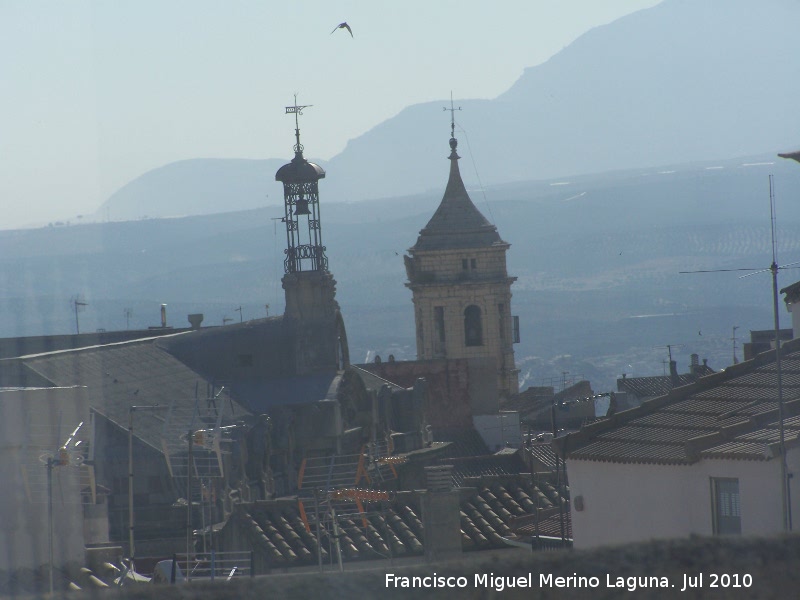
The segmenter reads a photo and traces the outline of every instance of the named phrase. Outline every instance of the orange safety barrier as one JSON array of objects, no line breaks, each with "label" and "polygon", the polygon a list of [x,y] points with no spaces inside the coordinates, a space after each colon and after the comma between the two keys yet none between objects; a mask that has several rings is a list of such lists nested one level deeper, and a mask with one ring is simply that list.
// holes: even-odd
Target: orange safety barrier
[{"label": "orange safety barrier", "polygon": [[304,507],[302,500],[298,500],[298,507],[301,519],[308,533],[312,532],[310,526]]}]

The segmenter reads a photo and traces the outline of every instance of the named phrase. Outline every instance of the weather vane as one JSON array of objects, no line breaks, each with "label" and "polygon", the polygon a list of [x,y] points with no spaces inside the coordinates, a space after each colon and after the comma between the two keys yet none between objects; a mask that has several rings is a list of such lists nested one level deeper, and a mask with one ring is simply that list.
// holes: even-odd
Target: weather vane
[{"label": "weather vane", "polygon": [[451,108],[443,107],[443,110],[451,112],[451,138],[454,138],[454,113],[457,109],[459,111],[463,109],[460,107],[454,109],[452,92],[451,90]]},{"label": "weather vane", "polygon": [[296,144],[294,148],[295,152],[302,152],[303,148],[302,144],[300,144],[299,125],[298,115],[302,115],[303,109],[313,106],[314,105],[297,105],[297,95],[295,92],[294,97],[295,102],[293,106],[287,106],[285,114],[294,114],[296,123]]}]

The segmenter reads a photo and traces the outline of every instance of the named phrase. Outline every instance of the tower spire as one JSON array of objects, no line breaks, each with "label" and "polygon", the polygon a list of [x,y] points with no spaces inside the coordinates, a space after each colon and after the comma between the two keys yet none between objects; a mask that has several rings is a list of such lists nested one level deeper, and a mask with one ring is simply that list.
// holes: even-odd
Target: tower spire
[{"label": "tower spire", "polygon": [[286,274],[304,271],[327,271],[328,264],[323,243],[320,216],[318,181],[325,177],[325,171],[319,166],[306,160],[302,155],[303,147],[300,142],[299,117],[303,110],[312,105],[298,105],[296,93],[294,105],[286,107],[286,114],[294,114],[296,126],[295,131],[296,143],[294,147],[295,155],[291,162],[281,167],[276,174],[276,179],[284,184],[284,216],[282,220],[286,225],[287,244],[284,266]]},{"label": "tower spire", "polygon": [[455,124],[454,117],[454,113],[456,110],[461,111],[462,109],[459,105],[458,109],[454,107],[452,90],[451,93],[451,107],[448,109],[447,107],[443,107],[443,110],[451,112],[451,135],[450,142],[451,152],[450,159],[457,159],[459,158],[456,152],[457,141],[454,135],[454,130]]},{"label": "tower spire", "polygon": [[303,147],[300,141],[299,121],[298,116],[302,114],[303,109],[310,107],[314,105],[297,105],[297,95],[295,92],[294,97],[294,105],[286,107],[286,114],[294,114],[296,123],[295,135],[296,137],[296,144],[293,148],[296,154],[301,154],[302,156]]}]

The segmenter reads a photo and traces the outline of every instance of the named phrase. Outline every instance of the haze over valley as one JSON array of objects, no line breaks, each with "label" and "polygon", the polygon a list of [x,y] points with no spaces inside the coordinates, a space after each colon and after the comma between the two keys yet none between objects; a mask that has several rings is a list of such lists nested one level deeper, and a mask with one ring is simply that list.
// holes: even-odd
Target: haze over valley
[{"label": "haze over valley", "polygon": [[[775,156],[800,144],[794,101],[800,94],[800,59],[792,51],[800,4],[778,0],[756,4],[742,0],[667,1],[589,31],[544,63],[528,69],[508,90],[493,99],[454,100],[461,172],[474,203],[510,244],[508,272],[514,276],[512,311],[521,317],[522,342],[514,348],[524,386],[584,377],[600,392],[611,389],[617,376],[661,374],[668,344],[682,346],[674,353],[683,371],[695,351],[716,370],[733,362],[733,326],[737,326],[737,355],[750,330],[772,327],[769,274],[740,279],[734,274],[678,275],[679,271],[731,268],[766,268],[771,260],[768,175],[775,175],[780,263],[800,261],[799,165]],[[147,171],[120,188],[91,214],[53,219],[42,227],[0,231],[0,337],[72,333],[76,325],[70,299],[80,294],[89,304],[79,317],[81,331],[158,325],[158,306],[168,303],[169,325],[184,327],[187,313],[205,313],[204,326],[261,317],[283,311],[282,191],[273,174],[291,157],[293,125],[286,116],[285,128],[268,132],[284,141],[285,156],[268,159],[191,158]],[[346,322],[354,362],[392,354],[398,359],[415,359],[412,307],[402,257],[439,203],[447,178],[449,99],[412,105],[349,142],[342,152],[320,163],[328,172],[320,187],[324,239]],[[314,161],[314,132],[326,124],[300,117],[306,157]],[[781,287],[796,281],[793,270],[781,273]]]}]

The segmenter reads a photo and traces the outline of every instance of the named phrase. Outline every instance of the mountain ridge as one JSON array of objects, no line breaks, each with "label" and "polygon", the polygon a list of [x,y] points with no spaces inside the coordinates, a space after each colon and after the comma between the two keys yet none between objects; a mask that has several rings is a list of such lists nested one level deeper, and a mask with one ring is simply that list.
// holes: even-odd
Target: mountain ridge
[{"label": "mountain ridge", "polygon": [[[800,58],[792,51],[796,23],[800,22],[800,3],[782,0],[755,4],[746,0],[667,0],[586,32],[547,61],[526,69],[517,81],[495,99],[460,99],[456,135],[462,160],[462,175],[468,187],[602,172],[793,150],[800,137],[794,101],[800,94]],[[327,161],[315,161],[326,169],[325,199],[335,201],[378,199],[430,192],[440,187],[442,165],[448,154],[449,122],[441,115],[445,100],[411,105],[347,143],[342,152]],[[137,179],[117,191],[98,212],[95,218],[135,218],[167,215],[157,209],[164,204],[176,215],[262,207],[265,193],[278,204],[282,191],[273,174],[287,159],[222,159],[186,174],[189,181],[179,185],[177,175],[163,186],[137,186]],[[153,182],[153,171],[140,176]],[[227,174],[216,168],[229,165]]]}]

